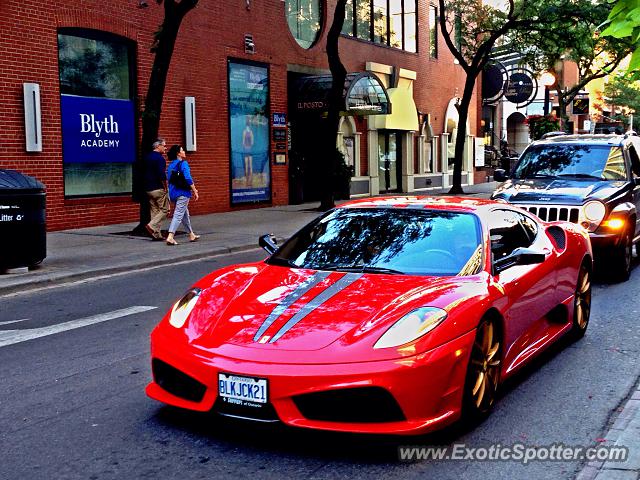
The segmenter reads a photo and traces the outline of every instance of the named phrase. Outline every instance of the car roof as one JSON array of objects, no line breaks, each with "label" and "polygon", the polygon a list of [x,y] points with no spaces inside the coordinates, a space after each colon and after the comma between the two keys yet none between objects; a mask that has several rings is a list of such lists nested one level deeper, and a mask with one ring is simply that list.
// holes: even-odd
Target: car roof
[{"label": "car roof", "polygon": [[504,203],[482,198],[454,196],[389,196],[366,198],[354,200],[341,204],[336,208],[393,208],[402,209],[407,208],[418,209],[422,208],[431,209],[452,210],[470,212],[486,211],[488,209],[497,205],[508,206]]},{"label": "car roof", "polygon": [[628,135],[608,134],[579,134],[577,135],[558,135],[546,139],[535,141],[532,145],[546,145],[569,144],[592,144],[610,146],[621,146],[628,137]]}]

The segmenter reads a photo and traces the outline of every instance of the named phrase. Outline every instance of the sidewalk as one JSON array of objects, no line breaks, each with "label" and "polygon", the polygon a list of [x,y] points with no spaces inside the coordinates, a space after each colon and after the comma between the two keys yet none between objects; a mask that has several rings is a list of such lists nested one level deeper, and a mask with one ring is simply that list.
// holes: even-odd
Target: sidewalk
[{"label": "sidewalk", "polygon": [[[186,235],[176,235],[179,246],[169,247],[163,242],[153,242],[148,238],[130,235],[137,222],[52,232],[47,234],[47,256],[40,266],[25,273],[0,273],[0,295],[110,274],[129,271],[147,267],[170,264],[183,260],[189,260],[254,248],[258,248],[258,236],[271,232],[280,240],[287,238],[321,213],[317,209],[319,202],[305,204],[270,207],[239,211],[192,216],[193,227],[201,237],[198,242],[190,243]],[[495,182],[464,187],[465,195],[488,197],[495,188]],[[429,192],[429,195],[441,195],[445,190]]]}]

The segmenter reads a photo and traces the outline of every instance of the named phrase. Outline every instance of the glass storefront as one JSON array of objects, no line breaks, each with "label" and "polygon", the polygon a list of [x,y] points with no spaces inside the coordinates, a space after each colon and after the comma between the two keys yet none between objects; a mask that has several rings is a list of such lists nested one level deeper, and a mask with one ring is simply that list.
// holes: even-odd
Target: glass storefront
[{"label": "glass storefront", "polygon": [[58,34],[58,46],[63,152],[65,197],[82,197],[131,193],[132,187],[132,165],[136,156],[134,97],[132,73],[134,64],[132,43],[126,39],[102,32],[76,29],[61,29]]},{"label": "glass storefront", "polygon": [[401,180],[401,133],[394,131],[379,130],[378,133],[378,158],[379,180],[379,188],[381,193],[396,192],[400,192]]}]

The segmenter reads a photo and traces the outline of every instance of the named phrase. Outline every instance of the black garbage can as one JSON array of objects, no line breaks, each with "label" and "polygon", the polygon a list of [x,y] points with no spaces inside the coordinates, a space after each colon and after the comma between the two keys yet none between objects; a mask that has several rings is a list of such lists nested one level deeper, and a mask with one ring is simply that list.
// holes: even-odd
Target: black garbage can
[{"label": "black garbage can", "polygon": [[29,267],[39,264],[46,256],[46,190],[44,185],[34,178],[23,174],[17,171],[0,169],[0,269],[5,269],[21,267]]}]

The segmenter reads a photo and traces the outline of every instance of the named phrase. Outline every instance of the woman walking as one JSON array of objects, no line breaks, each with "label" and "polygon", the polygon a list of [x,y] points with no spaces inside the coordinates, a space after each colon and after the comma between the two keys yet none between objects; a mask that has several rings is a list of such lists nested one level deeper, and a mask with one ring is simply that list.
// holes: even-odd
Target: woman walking
[{"label": "woman walking", "polygon": [[[175,203],[174,214],[169,228],[169,232],[166,241],[167,245],[177,245],[174,236],[180,223],[182,223],[189,233],[190,242],[195,242],[201,237],[195,234],[191,226],[188,208],[189,201],[193,197],[197,201],[199,197],[195,184],[191,176],[189,166],[186,160],[186,154],[182,146],[178,145],[174,145],[169,149],[168,156],[170,163],[167,172],[167,177],[169,180],[169,196],[171,201]],[[183,175],[176,175],[179,171]]]}]

